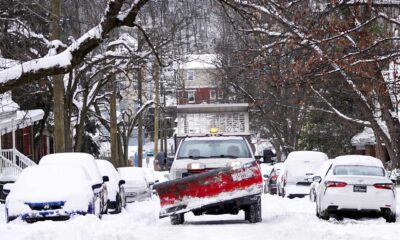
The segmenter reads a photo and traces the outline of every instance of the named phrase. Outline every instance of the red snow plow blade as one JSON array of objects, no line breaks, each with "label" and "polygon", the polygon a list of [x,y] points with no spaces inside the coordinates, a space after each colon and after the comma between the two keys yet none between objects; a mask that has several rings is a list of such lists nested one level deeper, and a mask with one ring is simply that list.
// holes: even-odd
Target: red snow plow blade
[{"label": "red snow plow blade", "polygon": [[262,193],[262,175],[259,167],[256,162],[251,162],[234,167],[228,167],[211,170],[207,172],[193,175],[183,178],[157,184],[154,187],[159,196],[161,205],[160,218],[175,214],[187,212],[230,200],[237,199]]}]

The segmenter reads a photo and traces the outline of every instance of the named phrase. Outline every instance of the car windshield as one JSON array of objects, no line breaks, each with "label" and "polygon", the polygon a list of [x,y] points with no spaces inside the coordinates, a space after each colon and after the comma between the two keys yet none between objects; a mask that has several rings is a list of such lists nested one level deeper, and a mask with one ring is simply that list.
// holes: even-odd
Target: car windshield
[{"label": "car windshield", "polygon": [[230,139],[228,140],[216,139],[214,140],[191,140],[182,142],[177,158],[178,159],[185,159],[189,158],[191,159],[214,158],[251,158],[250,152],[245,141],[241,139]]},{"label": "car windshield", "polygon": [[334,175],[354,175],[373,176],[385,176],[385,172],[383,168],[379,167],[371,166],[366,166],[348,165],[339,165],[334,167],[333,172]]}]

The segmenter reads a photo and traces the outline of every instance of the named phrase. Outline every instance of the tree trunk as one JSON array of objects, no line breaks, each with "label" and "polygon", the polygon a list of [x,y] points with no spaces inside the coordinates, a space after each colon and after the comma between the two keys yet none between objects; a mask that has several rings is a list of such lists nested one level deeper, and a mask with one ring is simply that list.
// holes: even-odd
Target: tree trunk
[{"label": "tree trunk", "polygon": [[[143,166],[143,143],[142,134],[143,136],[142,130],[143,126],[142,115],[143,114],[139,113],[138,118],[138,129],[137,133],[138,139],[138,166],[141,167]],[[141,108],[143,104],[142,93],[142,88],[143,78],[144,80],[142,65],[141,65],[138,70],[138,99],[139,105]]]},{"label": "tree trunk", "polygon": [[[66,152],[65,143],[65,127],[64,123],[65,119],[64,114],[64,88],[63,75],[57,75],[53,77],[53,92],[54,104],[53,108],[54,114],[54,131],[53,135],[54,139],[54,147],[55,152]],[[59,22],[60,18],[61,8],[60,0],[52,0],[51,4],[52,10],[51,19],[52,17],[51,26],[51,39],[54,40],[60,39],[60,31]]]},{"label": "tree trunk", "polygon": [[117,96],[115,86],[115,81],[111,81],[112,86],[112,94],[110,98],[110,128],[111,148],[111,158],[114,165],[114,166],[119,167],[118,146],[118,138],[117,133],[118,135],[117,129],[116,102],[116,98]]}]

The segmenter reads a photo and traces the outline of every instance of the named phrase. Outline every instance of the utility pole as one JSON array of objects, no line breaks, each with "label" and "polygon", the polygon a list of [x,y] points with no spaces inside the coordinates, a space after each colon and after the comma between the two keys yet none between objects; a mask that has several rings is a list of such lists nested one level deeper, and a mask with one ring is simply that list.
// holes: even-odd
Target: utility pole
[{"label": "utility pole", "polygon": [[[158,61],[157,63],[157,59],[156,58],[153,67],[153,75],[155,87],[155,99],[154,118],[154,159],[155,161],[158,153],[158,149],[159,129],[159,86],[160,70],[159,72],[160,67]],[[158,170],[156,164],[154,164],[154,170]]]},{"label": "utility pole", "polygon": [[[64,88],[63,75],[57,75],[53,77],[53,96],[54,128],[54,134],[53,132],[54,140],[54,147],[55,152],[65,152],[65,138],[67,137],[65,133],[65,127],[64,120],[65,122],[64,112]],[[60,21],[61,9],[61,5],[60,0],[51,0],[51,40],[58,40],[61,38]]]}]

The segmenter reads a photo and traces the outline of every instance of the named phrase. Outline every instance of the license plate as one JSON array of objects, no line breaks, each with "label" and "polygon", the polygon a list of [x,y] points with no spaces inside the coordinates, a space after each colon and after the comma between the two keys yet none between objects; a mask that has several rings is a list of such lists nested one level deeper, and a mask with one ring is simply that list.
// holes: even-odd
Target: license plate
[{"label": "license plate", "polygon": [[356,192],[367,192],[367,186],[365,185],[354,185],[353,187],[353,191]]}]

